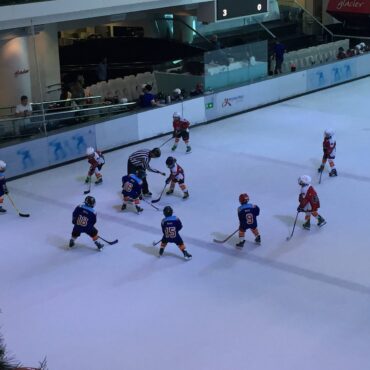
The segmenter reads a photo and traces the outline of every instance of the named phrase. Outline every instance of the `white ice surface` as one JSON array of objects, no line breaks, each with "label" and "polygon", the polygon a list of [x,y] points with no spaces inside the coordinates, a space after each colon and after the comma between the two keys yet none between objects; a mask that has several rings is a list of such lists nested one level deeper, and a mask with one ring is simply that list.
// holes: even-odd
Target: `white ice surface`
[{"label": "white ice surface", "polygon": [[[136,148],[159,146],[166,137],[106,154],[106,164],[103,169],[104,183],[91,192],[97,198],[98,228],[102,237],[120,240],[117,245],[107,246],[100,254],[87,236],[79,238],[76,249],[68,250],[67,245],[72,227],[71,214],[75,206],[82,202],[87,163],[83,161],[10,182],[8,186],[18,207],[32,215],[29,219],[17,217],[9,202],[4,203],[9,213],[0,216],[0,325],[9,351],[25,364],[34,366],[46,355],[50,370],[261,370],[350,370],[370,369],[370,276],[369,209],[370,159],[369,78],[357,81],[191,130],[192,153],[187,156],[182,142],[174,154],[185,171],[191,198],[183,202],[179,188],[174,196],[164,197],[159,206],[171,205],[184,224],[182,235],[193,260],[186,262],[175,245],[168,245],[163,259],[157,258],[158,248],[150,245],[161,237],[160,224],[162,213],[143,203],[144,212],[139,216],[130,212],[120,213],[120,180],[125,171],[127,158]],[[299,189],[297,179],[300,174],[311,175],[321,201],[320,213],[327,219],[327,225],[319,230],[314,223],[310,232],[303,229],[301,215],[293,238],[287,242],[296,212]],[[223,238],[238,228],[236,210],[240,192],[248,192],[252,203],[260,205],[259,227],[263,244],[257,248],[248,232],[245,250],[236,250],[237,236],[224,245],[212,243],[213,237]],[[338,178],[329,178],[326,171],[319,186],[316,170],[321,160],[323,131],[327,126],[336,130]],[[165,181],[161,175],[149,174],[150,187],[155,197],[161,190]],[[164,147],[161,159],[151,161],[153,167],[165,171],[165,159],[170,153],[170,143]]]}]

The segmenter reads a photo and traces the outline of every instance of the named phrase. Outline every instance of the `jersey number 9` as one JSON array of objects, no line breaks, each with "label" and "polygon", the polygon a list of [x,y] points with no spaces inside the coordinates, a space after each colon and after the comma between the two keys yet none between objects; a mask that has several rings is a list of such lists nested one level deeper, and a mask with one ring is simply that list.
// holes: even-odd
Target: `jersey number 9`
[{"label": "jersey number 9", "polygon": [[248,225],[250,225],[254,223],[254,218],[253,214],[248,213],[247,215],[246,213],[246,221]]}]

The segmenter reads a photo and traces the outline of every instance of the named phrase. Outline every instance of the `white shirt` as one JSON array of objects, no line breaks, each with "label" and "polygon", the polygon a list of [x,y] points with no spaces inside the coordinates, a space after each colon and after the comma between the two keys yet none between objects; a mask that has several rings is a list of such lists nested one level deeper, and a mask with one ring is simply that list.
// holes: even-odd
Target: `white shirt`
[{"label": "white shirt", "polygon": [[18,104],[16,107],[16,111],[14,112],[18,113],[16,114],[23,113],[26,111],[32,112],[32,107],[29,102],[27,105]]}]

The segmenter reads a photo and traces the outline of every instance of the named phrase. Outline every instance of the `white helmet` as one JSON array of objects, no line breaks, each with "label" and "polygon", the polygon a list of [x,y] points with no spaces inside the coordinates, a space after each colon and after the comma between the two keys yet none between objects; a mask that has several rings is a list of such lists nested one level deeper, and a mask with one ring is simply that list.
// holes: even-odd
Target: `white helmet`
[{"label": "white helmet", "polygon": [[179,88],[175,88],[173,91],[174,94],[180,95],[181,94],[181,90]]},{"label": "white helmet", "polygon": [[324,133],[326,137],[330,137],[334,135],[334,130],[330,128],[326,128],[328,129],[325,129]]},{"label": "white helmet", "polygon": [[89,146],[86,150],[86,154],[87,156],[92,155],[96,152],[95,151],[94,148],[90,147]]},{"label": "white helmet", "polygon": [[181,117],[180,113],[176,112],[173,113],[173,118],[181,118]]},{"label": "white helmet", "polygon": [[307,175],[303,175],[299,177],[298,182],[299,185],[309,185],[311,182],[311,177]]},{"label": "white helmet", "polygon": [[0,160],[0,167],[1,169],[5,169],[6,167],[6,163],[4,161]]}]

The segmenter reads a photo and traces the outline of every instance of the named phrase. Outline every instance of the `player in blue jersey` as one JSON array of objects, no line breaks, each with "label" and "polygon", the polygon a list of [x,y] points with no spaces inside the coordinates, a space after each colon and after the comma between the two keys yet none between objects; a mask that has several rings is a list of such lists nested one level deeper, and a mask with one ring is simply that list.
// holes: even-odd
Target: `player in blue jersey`
[{"label": "player in blue jersey", "polygon": [[260,212],[259,206],[249,203],[249,197],[245,192],[239,196],[239,201],[241,205],[238,208],[238,216],[240,224],[239,227],[239,243],[236,244],[237,247],[243,247],[245,242],[245,231],[250,228],[255,237],[255,242],[260,245],[261,239],[257,226],[257,217]]},{"label": "player in blue jersey", "polygon": [[140,198],[142,194],[143,179],[144,179],[146,175],[145,170],[137,169],[134,174],[129,174],[122,177],[122,184],[123,204],[121,208],[122,211],[126,209],[128,203],[134,204],[137,211],[139,213],[143,211],[143,208],[140,207]]},{"label": "player in blue jersey", "polygon": [[0,213],[5,213],[6,211],[2,206],[2,204],[4,200],[4,194],[8,194],[8,190],[6,184],[5,172],[6,168],[6,164],[4,161],[0,160]]},{"label": "player in blue jersey", "polygon": [[192,255],[188,253],[179,232],[182,228],[182,224],[179,218],[173,215],[173,210],[170,206],[166,206],[163,210],[163,215],[164,213],[165,218],[163,218],[161,224],[163,235],[159,252],[159,255],[162,256],[167,243],[175,243],[183,253],[185,259],[190,260],[192,257]]},{"label": "player in blue jersey", "polygon": [[74,211],[72,217],[72,222],[74,225],[72,232],[72,238],[70,239],[69,246],[71,249],[75,244],[75,240],[82,234],[80,233],[85,233],[90,236],[99,250],[103,248],[104,244],[98,241],[98,231],[94,226],[97,220],[96,213],[94,207],[96,202],[94,197],[88,195],[85,199],[84,204],[77,206]]}]

